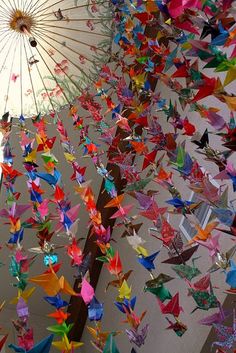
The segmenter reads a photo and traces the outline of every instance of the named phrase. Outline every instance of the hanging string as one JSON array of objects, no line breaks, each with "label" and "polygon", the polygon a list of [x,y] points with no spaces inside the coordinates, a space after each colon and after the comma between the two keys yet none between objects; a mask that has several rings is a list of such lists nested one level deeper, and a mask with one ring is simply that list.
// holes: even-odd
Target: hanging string
[{"label": "hanging string", "polygon": [[22,74],[23,76],[22,63],[23,58],[22,51],[22,36],[20,39],[20,91],[21,107],[21,115],[23,115],[23,79]]},{"label": "hanging string", "polygon": [[[31,86],[32,88],[32,92],[34,100],[36,111],[38,115],[39,111],[37,103],[35,91],[34,87],[31,73],[31,70],[28,63],[28,70]],[[23,40],[24,46],[25,56],[27,59],[27,52],[25,42],[26,39],[24,35]]]},{"label": "hanging string", "polygon": [[[53,111],[55,110],[53,102],[50,96],[50,94],[46,85],[43,78],[38,66],[38,64],[36,61],[35,65],[39,76],[45,91],[49,100],[49,102],[51,106]],[[32,48],[27,40],[27,44],[28,44],[31,55],[32,57],[33,55]]]}]

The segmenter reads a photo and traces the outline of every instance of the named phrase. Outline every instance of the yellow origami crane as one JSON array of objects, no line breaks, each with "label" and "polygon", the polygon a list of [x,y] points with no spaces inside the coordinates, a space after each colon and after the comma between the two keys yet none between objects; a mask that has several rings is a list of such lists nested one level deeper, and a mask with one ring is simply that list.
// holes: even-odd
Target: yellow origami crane
[{"label": "yellow origami crane", "polygon": [[71,353],[75,351],[73,350],[80,347],[84,344],[81,342],[75,342],[73,341],[69,342],[68,338],[65,334],[61,341],[57,341],[52,343],[52,345],[62,352],[65,353]]},{"label": "yellow origami crane", "polygon": [[132,291],[131,287],[129,287],[127,282],[128,281],[124,280],[120,288],[119,289],[119,296],[118,300],[121,301],[125,300],[123,299],[128,299],[128,301],[131,297],[131,293]]},{"label": "yellow origami crane", "polygon": [[14,304],[14,305],[18,303],[19,299],[21,298],[27,303],[29,298],[31,297],[34,292],[36,288],[37,287],[33,287],[31,288],[30,288],[22,292],[22,290],[18,290],[18,294],[16,298],[15,296],[10,302],[10,304]]},{"label": "yellow origami crane", "polygon": [[232,96],[222,95],[222,97],[225,102],[228,106],[229,109],[233,111],[236,111],[236,97],[234,96]]},{"label": "yellow origami crane", "polygon": [[144,247],[139,245],[139,247],[138,245],[135,249],[138,254],[144,256],[144,257],[148,256],[148,252],[147,251],[145,247],[144,249]]},{"label": "yellow origami crane", "polygon": [[29,162],[32,163],[36,162],[37,156],[37,151],[38,150],[34,149],[24,158],[25,162]]},{"label": "yellow origami crane", "polygon": [[235,66],[231,66],[228,71],[224,81],[224,86],[228,85],[229,84],[235,80],[236,78],[236,68]]},{"label": "yellow origami crane", "polygon": [[73,162],[76,158],[73,154],[65,152],[64,155],[67,161],[69,162]]}]

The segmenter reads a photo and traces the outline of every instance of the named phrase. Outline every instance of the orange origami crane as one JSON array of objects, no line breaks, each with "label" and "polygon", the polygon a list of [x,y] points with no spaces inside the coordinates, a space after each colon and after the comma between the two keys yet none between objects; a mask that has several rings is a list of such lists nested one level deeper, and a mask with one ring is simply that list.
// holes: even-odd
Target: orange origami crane
[{"label": "orange origami crane", "polygon": [[69,314],[64,312],[63,310],[59,309],[52,313],[47,315],[47,316],[55,319],[59,325],[63,323],[63,322],[67,320],[67,318],[71,315]]},{"label": "orange origami crane", "polygon": [[79,295],[72,288],[66,279],[62,275],[59,279],[51,267],[51,272],[49,273],[42,274],[38,276],[29,279],[29,281],[38,285],[42,287],[47,295],[50,296],[55,296],[60,292],[70,295],[75,296]]},{"label": "orange origami crane", "polygon": [[206,227],[204,229],[200,226],[197,224],[195,224],[195,228],[197,229],[197,233],[189,243],[190,244],[194,243],[196,240],[200,240],[205,241],[211,236],[211,232],[216,228],[219,223],[220,222],[215,221],[206,225]]},{"label": "orange origami crane", "polygon": [[[97,322],[95,328],[87,326],[87,328],[89,332],[92,336],[96,347],[100,348],[104,346],[108,338],[108,336],[112,333],[108,331],[102,331],[101,324],[100,322]],[[115,336],[121,333],[120,331],[115,331],[117,332],[113,332],[114,337]]]}]

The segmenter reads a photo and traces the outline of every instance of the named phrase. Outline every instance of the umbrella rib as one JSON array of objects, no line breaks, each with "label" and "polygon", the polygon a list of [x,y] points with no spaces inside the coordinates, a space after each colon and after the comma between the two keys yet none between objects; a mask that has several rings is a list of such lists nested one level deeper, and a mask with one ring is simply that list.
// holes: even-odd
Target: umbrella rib
[{"label": "umbrella rib", "polygon": [[7,89],[6,100],[4,109],[4,113],[6,113],[8,102],[8,98],[11,82],[12,75],[13,71],[13,67],[16,55],[15,56],[16,52],[17,46],[16,44],[15,46],[12,59],[10,72],[9,77]]},{"label": "umbrella rib", "polygon": [[10,14],[6,13],[2,10],[0,8],[0,11],[1,17],[3,21],[1,21],[1,25],[4,21],[7,25],[6,27],[8,28],[9,31],[11,29],[9,25],[9,23],[11,20]]},{"label": "umbrella rib", "polygon": [[[1,74],[3,69],[5,65],[11,49],[15,39],[16,35],[14,35],[11,42],[10,41],[10,45],[6,54],[6,55],[2,64],[2,67],[0,69],[0,74]],[[1,48],[0,50],[1,52]],[[5,47],[5,44],[4,45]]]},{"label": "umbrella rib", "polygon": [[[61,69],[65,75],[74,85],[74,87],[75,85],[77,89],[81,92],[83,91],[72,79],[65,71],[62,67]],[[39,45],[51,59],[57,66],[58,63],[54,58],[48,54],[47,50],[39,43],[38,43]]]},{"label": "umbrella rib", "polygon": [[6,24],[6,23],[10,23],[8,22],[6,22],[6,18],[1,12],[0,10],[0,20],[1,20],[0,24],[1,28],[5,28],[6,31],[9,31],[9,29]]},{"label": "umbrella rib", "polygon": [[[44,81],[40,71],[38,67],[38,65],[36,62],[35,66],[36,64],[37,71],[41,80],[46,93],[50,103],[52,107],[52,110],[55,111],[54,105],[51,98],[47,88]],[[34,55],[32,49],[32,48],[29,43],[30,42],[27,42],[30,49],[31,54],[32,56]]]},{"label": "umbrella rib", "polygon": [[12,10],[7,7],[8,8],[5,7],[4,9],[4,7],[0,5],[0,8],[4,11],[1,11],[2,13],[5,17],[5,18],[9,18],[10,20],[10,15]]},{"label": "umbrella rib", "polygon": [[[48,9],[52,8],[52,6],[54,6],[66,0],[60,0],[56,2],[46,7],[45,7],[39,11],[37,11],[37,14],[43,12]],[[37,9],[34,10],[34,14],[36,10],[40,8],[46,3],[49,1],[45,1],[44,3],[40,5]],[[98,4],[109,3],[109,1],[105,1],[101,3],[97,2],[93,4]],[[85,5],[81,5],[78,7],[87,7],[90,5],[88,4],[83,4]]]},{"label": "umbrella rib", "polygon": [[[80,5],[68,8],[63,9],[59,9],[63,12],[62,13],[65,11],[68,11],[80,8],[87,7],[88,7],[88,4],[83,4],[85,5]],[[38,16],[35,16],[35,18],[38,18],[46,16],[53,15],[53,12],[49,12],[51,13],[42,14]],[[102,3],[96,2],[97,3],[92,3],[96,5],[97,4],[101,5],[106,3],[110,3],[110,1],[103,1]]]},{"label": "umbrella rib", "polygon": [[31,11],[31,10],[35,4],[34,5],[33,1],[30,1],[26,7],[25,10],[25,12],[30,13]]},{"label": "umbrella rib", "polygon": [[[50,5],[43,8],[41,7],[43,6],[48,3],[48,0],[46,0],[43,4],[39,5],[34,11],[33,13],[35,13],[37,10],[37,14],[42,12],[43,11],[44,11],[52,7],[53,6],[54,6],[66,0],[60,0]],[[41,10],[38,11],[38,9],[39,9],[41,8]]]},{"label": "umbrella rib", "polygon": [[104,37],[110,38],[110,36],[106,34],[100,33],[89,31],[82,30],[78,29],[57,26],[49,25],[44,25],[40,26],[39,24],[34,27],[46,28],[44,29],[46,30],[48,28],[55,28],[63,30],[63,29],[71,31],[75,31],[81,33],[85,33],[93,35],[96,35]]},{"label": "umbrella rib", "polygon": [[8,19],[7,21],[5,17],[1,17],[1,21],[0,25],[5,27],[7,31],[11,30],[8,26],[10,18],[9,17],[9,21]]},{"label": "umbrella rib", "polygon": [[23,115],[23,79],[22,74],[23,76],[22,63],[22,36],[20,39],[20,94],[21,110],[21,115]]},{"label": "umbrella rib", "polygon": [[3,9],[1,10],[0,11],[0,12],[2,15],[5,21],[6,19],[10,20],[11,18],[10,12],[9,12],[4,8],[0,5],[0,9]]},{"label": "umbrella rib", "polygon": [[[24,11],[25,5],[25,0],[21,0],[21,7],[22,11]],[[28,0],[26,0],[26,1],[27,1]]]},{"label": "umbrella rib", "polygon": [[33,96],[36,109],[37,114],[39,113],[36,97],[35,91],[32,78],[31,72],[28,61],[27,52],[25,42],[25,38],[26,40],[25,35],[23,38],[24,48],[26,60],[28,64],[28,68],[29,76],[31,84]]},{"label": "umbrella rib", "polygon": [[38,0],[34,3],[33,3],[29,10],[30,14],[34,13],[32,11],[35,7],[35,6],[39,5],[37,4],[40,3],[41,0]]},{"label": "umbrella rib", "polygon": [[6,36],[11,35],[13,34],[7,30],[6,31],[3,27],[1,30],[0,28],[0,37],[5,34],[5,37],[2,38],[2,41]]},{"label": "umbrella rib", "polygon": [[68,22],[66,23],[75,22],[92,21],[93,21],[97,23],[102,22],[104,20],[112,20],[112,17],[104,17],[100,19],[94,18],[95,17],[90,17],[90,18],[68,19],[65,18],[65,19],[60,20],[56,19],[40,20],[40,25],[41,23],[50,22]]},{"label": "umbrella rib", "polygon": [[[16,11],[17,7],[15,0],[12,0],[14,5],[14,11],[15,9]],[[11,1],[10,0],[10,2],[11,2]]]},{"label": "umbrella rib", "polygon": [[[87,60],[93,64],[94,64],[94,61],[88,58],[80,53],[76,51],[72,48],[71,48],[66,45],[65,44],[65,48],[66,48],[71,51],[77,55],[81,56],[79,55],[81,55]],[[52,37],[51,37],[46,34],[41,34],[45,37],[46,37],[60,45],[62,44],[62,43],[58,41]],[[37,34],[41,40],[45,40],[44,39],[41,35]],[[47,41],[46,43],[48,43]]]},{"label": "umbrella rib", "polygon": [[28,0],[25,0],[24,3],[23,11],[26,12],[27,12],[27,9],[30,4],[31,4],[31,0],[30,0],[28,4]]},{"label": "umbrella rib", "polygon": [[23,7],[24,12],[28,12],[27,11],[28,6],[32,3],[31,2],[30,0],[28,4],[28,0],[25,0],[24,3],[24,9]]},{"label": "umbrella rib", "polygon": [[15,11],[15,8],[13,4],[12,5],[12,0],[8,0],[11,10],[9,11]]},{"label": "umbrella rib", "polygon": [[6,7],[9,11],[11,13],[13,9],[14,12],[14,8],[13,8],[11,3],[9,2],[11,7],[9,8],[7,4],[6,4],[4,0],[2,0],[2,1]]},{"label": "umbrella rib", "polygon": [[[80,41],[74,38],[64,35],[63,36],[63,37],[70,40],[88,47],[91,47],[91,45],[89,45],[89,44],[82,41]],[[45,35],[45,32],[53,34],[61,37],[61,35],[57,32],[52,31],[43,29],[38,29],[38,32],[42,34],[43,35]],[[97,49],[105,54],[106,54],[108,53],[104,50],[98,47],[93,46]]]},{"label": "umbrella rib", "polygon": [[11,1],[13,0],[8,0],[8,2],[10,6],[12,9],[13,12],[15,10],[13,5]]},{"label": "umbrella rib", "polygon": [[63,53],[58,49],[50,43],[44,39],[41,38],[43,37],[39,36],[41,35],[35,34],[36,37],[38,37],[50,46],[63,57],[74,66],[83,74],[91,81],[93,80],[85,73],[83,69],[82,69],[76,64],[72,61]]},{"label": "umbrella rib", "polygon": [[38,53],[42,60],[43,60],[44,64],[50,73],[52,77],[58,86],[58,88],[59,86],[65,99],[68,104],[70,104],[70,102],[64,91],[61,87],[57,79],[49,67],[47,63],[40,52],[36,46],[36,49]]}]

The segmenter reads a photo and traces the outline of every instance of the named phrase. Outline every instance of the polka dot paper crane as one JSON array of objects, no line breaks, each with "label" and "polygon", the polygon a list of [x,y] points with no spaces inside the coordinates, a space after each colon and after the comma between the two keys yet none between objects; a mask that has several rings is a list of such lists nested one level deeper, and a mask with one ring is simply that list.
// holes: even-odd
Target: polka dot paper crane
[{"label": "polka dot paper crane", "polygon": [[27,117],[39,113],[47,113],[51,111],[59,110],[64,106],[74,101],[75,97],[79,95],[86,86],[93,81],[100,66],[109,59],[111,43],[111,14],[109,0],[63,0],[59,1],[49,0],[8,0],[10,1],[0,1],[0,70],[1,90],[0,105],[3,113],[9,111],[11,115],[19,116],[21,114]]}]

